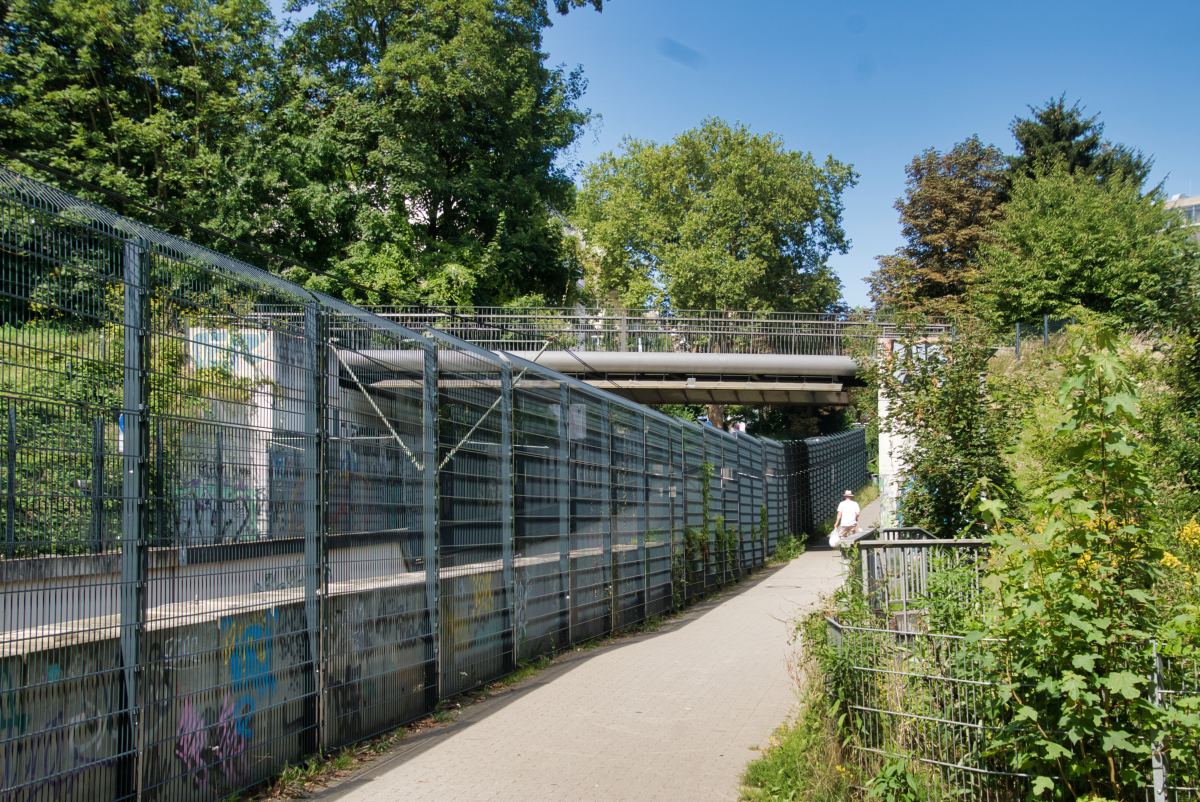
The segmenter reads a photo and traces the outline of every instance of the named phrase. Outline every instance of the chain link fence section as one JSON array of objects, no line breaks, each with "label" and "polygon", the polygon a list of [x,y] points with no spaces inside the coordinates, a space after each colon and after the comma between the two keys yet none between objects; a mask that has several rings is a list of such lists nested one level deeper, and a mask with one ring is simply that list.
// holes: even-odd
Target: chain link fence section
[{"label": "chain link fence section", "polygon": [[[639,622],[765,563],[788,524],[783,446],[677,421],[511,355],[492,352],[415,320],[375,315],[85,202],[11,171],[0,169],[0,390],[4,404],[2,590],[0,649],[0,793],[7,799],[213,800],[235,795],[306,755],[362,740],[431,712],[440,700],[503,676],[520,661]],[[754,540],[766,504],[766,542]]]}]

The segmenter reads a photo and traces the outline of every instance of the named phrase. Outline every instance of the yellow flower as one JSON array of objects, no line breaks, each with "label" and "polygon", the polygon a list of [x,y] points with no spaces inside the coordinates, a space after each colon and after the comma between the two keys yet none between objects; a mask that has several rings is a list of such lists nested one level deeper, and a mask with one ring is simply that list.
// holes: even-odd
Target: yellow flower
[{"label": "yellow flower", "polygon": [[1162,565],[1169,569],[1178,569],[1184,564],[1177,558],[1169,552],[1164,552],[1164,555],[1161,561]]},{"label": "yellow flower", "polygon": [[1184,525],[1177,534],[1178,541],[1191,548],[1200,548],[1200,524],[1197,523],[1197,519],[1193,517],[1190,522]]}]

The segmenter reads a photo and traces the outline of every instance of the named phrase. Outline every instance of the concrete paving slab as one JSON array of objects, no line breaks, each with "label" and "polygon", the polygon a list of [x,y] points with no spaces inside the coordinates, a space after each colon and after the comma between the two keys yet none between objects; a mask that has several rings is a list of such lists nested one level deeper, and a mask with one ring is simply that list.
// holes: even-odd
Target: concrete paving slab
[{"label": "concrete paving slab", "polygon": [[654,633],[639,635],[590,652],[573,652],[523,684],[467,709],[456,724],[403,742],[394,752],[338,785],[314,795],[313,799],[359,802],[406,800],[569,800],[581,802],[627,800],[677,802],[736,799],[741,772],[796,703],[789,670],[791,620],[837,584],[839,573],[838,554],[818,543],[809,552],[783,566],[761,572],[718,599],[703,604]]}]

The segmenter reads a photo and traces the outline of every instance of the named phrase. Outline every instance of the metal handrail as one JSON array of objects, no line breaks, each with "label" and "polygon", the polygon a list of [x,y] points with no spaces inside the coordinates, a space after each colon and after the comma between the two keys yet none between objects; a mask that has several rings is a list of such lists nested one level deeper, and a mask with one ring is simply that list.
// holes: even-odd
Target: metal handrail
[{"label": "metal handrail", "polygon": [[[870,315],[856,316],[822,313],[682,310],[664,314],[648,310],[596,308],[589,309],[480,307],[462,311],[434,311],[409,307],[373,307],[373,313],[410,328],[433,327],[492,350],[536,350],[546,343],[550,348],[577,351],[638,352],[742,353],[849,356],[854,342],[873,342],[876,338],[900,336],[901,332],[892,319]],[[936,336],[950,332],[949,322],[938,319],[926,325],[925,335]]]}]

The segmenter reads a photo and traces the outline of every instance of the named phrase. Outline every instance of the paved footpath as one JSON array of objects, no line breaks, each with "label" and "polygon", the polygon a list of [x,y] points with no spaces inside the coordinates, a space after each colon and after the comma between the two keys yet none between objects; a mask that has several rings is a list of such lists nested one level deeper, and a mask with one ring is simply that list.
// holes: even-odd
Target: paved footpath
[{"label": "paved footpath", "polygon": [[419,800],[621,801],[677,800],[691,802],[736,800],[740,774],[791,710],[796,700],[788,670],[790,619],[836,584],[839,571],[835,553],[820,541],[807,553],[787,565],[759,572],[718,599],[701,605],[654,633],[635,636],[589,652],[573,652],[519,686],[466,709],[457,724],[404,741],[395,751],[314,798],[344,802]]}]

